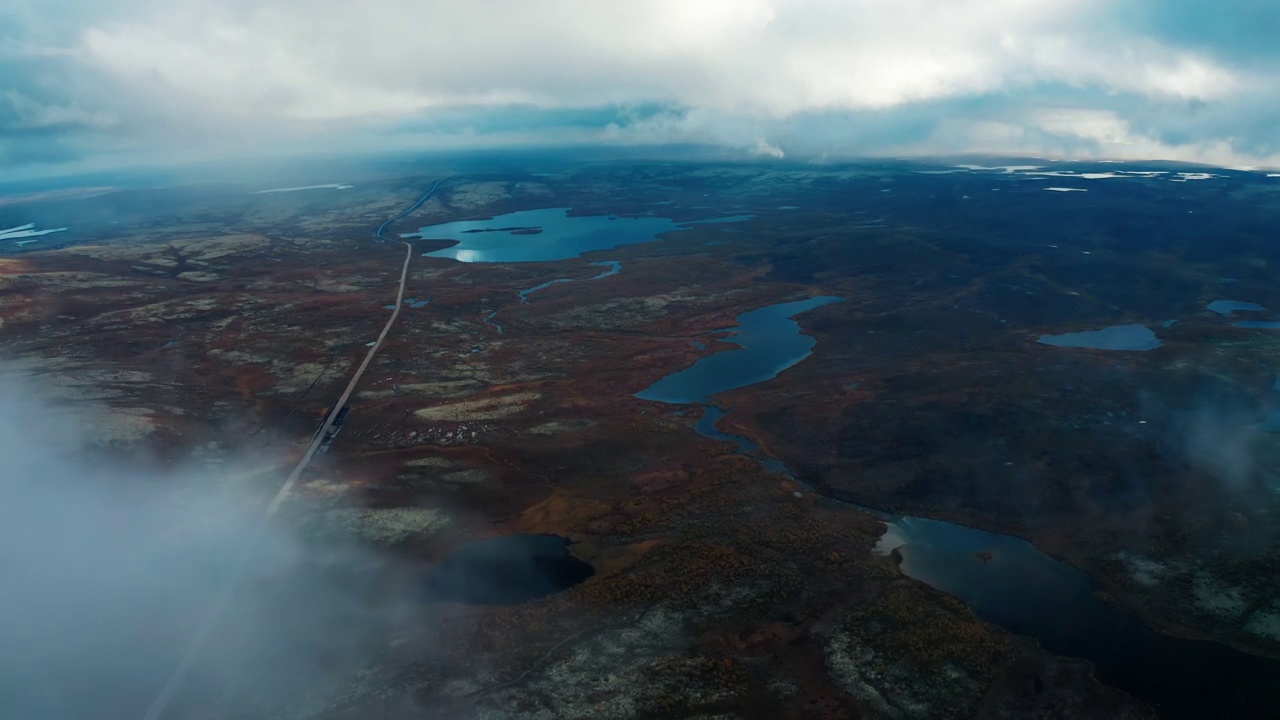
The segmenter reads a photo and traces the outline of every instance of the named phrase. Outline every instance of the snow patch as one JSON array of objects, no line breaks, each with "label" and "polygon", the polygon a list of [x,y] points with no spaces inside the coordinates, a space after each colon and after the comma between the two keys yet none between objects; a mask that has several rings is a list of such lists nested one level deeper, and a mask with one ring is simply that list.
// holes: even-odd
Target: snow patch
[{"label": "snow patch", "polygon": [[985,166],[965,164],[961,164],[953,167],[969,170],[978,171],[1000,171],[1006,173],[1012,173],[1022,171],[1030,171],[1039,169],[1043,166],[1020,165],[998,166]]},{"label": "snow patch", "polygon": [[[67,231],[67,227],[39,230],[33,229],[36,227],[34,223],[30,223],[23,225],[9,228],[0,232],[0,241],[17,240],[24,238],[36,238],[55,233]],[[25,246],[38,240],[27,239],[29,240],[20,240],[16,244],[20,246]]]},{"label": "snow patch", "polygon": [[319,189],[332,189],[341,190],[350,189],[354,187],[353,185],[337,184],[324,184],[320,185],[305,186],[270,189],[257,191],[251,194],[263,194],[292,192]]}]

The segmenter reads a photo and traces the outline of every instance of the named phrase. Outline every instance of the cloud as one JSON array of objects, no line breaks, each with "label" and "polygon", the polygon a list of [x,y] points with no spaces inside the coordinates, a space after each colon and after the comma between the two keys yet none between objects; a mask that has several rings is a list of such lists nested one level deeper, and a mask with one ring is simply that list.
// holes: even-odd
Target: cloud
[{"label": "cloud", "polygon": [[[175,710],[193,697],[207,708],[234,700],[245,717],[275,716],[285,707],[301,713],[309,702],[321,706],[374,658],[388,658],[387,638],[420,630],[411,619],[423,614],[406,589],[415,576],[350,541],[309,539],[284,522],[262,527],[263,490],[244,480],[255,459],[245,457],[216,469],[113,463],[93,441],[93,425],[103,418],[48,403],[33,393],[34,379],[5,371],[0,378],[0,453],[6,458],[0,484],[0,636],[6,659],[0,662],[0,717],[46,719],[141,717],[191,641],[192,635],[238,563],[252,558],[213,635],[194,661]],[[372,583],[382,583],[384,603],[361,594]]]},{"label": "cloud", "polygon": [[[1280,94],[1280,52],[1273,47],[1280,16],[1264,2],[1234,4],[1025,0],[710,0],[522,1],[346,0],[177,0],[167,3],[138,0],[107,4],[57,0],[46,7],[32,3],[21,17],[28,37],[10,42],[27,60],[40,56],[61,67],[56,85],[79,87],[73,96],[51,101],[23,92],[48,118],[78,119],[80,133],[127,144],[209,142],[233,145],[242,138],[386,137],[407,126],[446,123],[448,136],[484,144],[491,119],[520,109],[528,122],[518,134],[536,143],[544,126],[551,141],[643,142],[653,138],[724,143],[752,152],[760,141],[790,155],[882,152],[903,147],[875,131],[905,119],[919,151],[990,150],[967,142],[1011,135],[1018,151],[1052,152],[1063,145],[1133,157],[1251,158],[1263,164],[1280,152],[1273,130]],[[1112,123],[1110,139],[1081,124],[1086,116]],[[566,130],[565,115],[598,120]],[[819,149],[802,127],[828,140]]]},{"label": "cloud", "polygon": [[1122,43],[1062,31],[1080,20],[1081,10],[1058,3],[999,0],[943,4],[914,0],[889,3],[627,0],[606,4],[575,0],[532,3],[501,0],[465,4],[381,0],[362,4],[323,2],[281,2],[236,13],[229,3],[200,3],[144,19],[86,28],[81,51],[113,75],[218,106],[222,112],[299,119],[330,119],[413,113],[429,108],[520,103],[547,106],[653,101],[714,109],[780,115],[812,110],[892,107],[911,102],[1012,89],[1046,79],[1166,98],[1210,100],[1231,92],[1238,78],[1207,57],[1147,41]]},{"label": "cloud", "polygon": [[46,136],[25,136],[18,138],[8,138],[0,137],[0,167],[45,164],[69,163],[84,158],[84,153],[70,147],[61,138]]},{"label": "cloud", "polygon": [[9,117],[5,129],[11,132],[69,127],[83,127],[101,129],[113,127],[119,123],[118,117],[105,112],[96,112],[69,105],[51,104],[42,103],[20,92],[10,90],[0,94]]},{"label": "cloud", "polygon": [[755,146],[751,148],[751,154],[760,157],[775,159],[781,159],[785,157],[785,152],[777,146],[769,143],[762,138],[757,140]]}]

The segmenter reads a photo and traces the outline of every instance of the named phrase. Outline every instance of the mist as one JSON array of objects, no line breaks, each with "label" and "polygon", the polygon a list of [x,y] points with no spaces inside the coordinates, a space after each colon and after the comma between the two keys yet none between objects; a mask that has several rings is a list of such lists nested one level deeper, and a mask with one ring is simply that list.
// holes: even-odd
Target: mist
[{"label": "mist", "polygon": [[277,474],[261,473],[260,487],[243,479],[262,460],[244,456],[217,467],[169,467],[144,458],[124,459],[93,442],[91,409],[56,406],[42,399],[30,378],[11,375],[0,379],[0,448],[6,467],[0,478],[0,648],[0,717],[47,720],[141,718],[183,655],[217,595],[244,565],[208,641],[201,647],[163,717],[305,717],[331,704],[375,660],[386,656],[389,643],[426,647],[427,618],[418,601],[419,573],[343,536],[304,534],[300,523],[279,517],[264,525],[263,512]]}]

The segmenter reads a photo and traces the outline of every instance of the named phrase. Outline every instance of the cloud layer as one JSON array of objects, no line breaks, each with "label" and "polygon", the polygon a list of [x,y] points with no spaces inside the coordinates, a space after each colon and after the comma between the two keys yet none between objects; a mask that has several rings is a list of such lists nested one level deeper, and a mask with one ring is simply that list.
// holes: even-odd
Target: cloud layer
[{"label": "cloud layer", "polygon": [[803,156],[966,151],[1195,159],[1228,164],[1280,164],[1280,43],[1280,6],[1262,0],[1231,3],[1081,0],[1065,3],[1048,0],[702,0],[539,1],[347,0],[127,0],[111,4],[74,0],[30,0],[0,19],[15,31],[0,39],[0,69],[16,79],[0,99],[0,162],[28,162],[75,153],[161,151],[192,146],[247,147],[289,140],[300,145],[347,137],[353,146],[563,141],[708,142]]},{"label": "cloud layer", "polygon": [[[140,718],[193,641],[194,633],[241,563],[244,568],[215,625],[216,629],[194,657],[170,716],[287,717],[286,709],[301,716],[325,707],[355,674],[390,656],[387,639],[421,631],[430,618],[411,591],[418,576],[343,536],[323,542],[286,523],[261,524],[267,491],[245,481],[256,470],[248,457],[217,467],[159,467],[138,463],[126,466],[94,444],[94,423],[103,420],[83,407],[52,404],[31,391],[37,380],[0,365],[0,450],[6,461],[0,477],[0,647],[0,718]],[[385,595],[364,590],[375,583]]]}]

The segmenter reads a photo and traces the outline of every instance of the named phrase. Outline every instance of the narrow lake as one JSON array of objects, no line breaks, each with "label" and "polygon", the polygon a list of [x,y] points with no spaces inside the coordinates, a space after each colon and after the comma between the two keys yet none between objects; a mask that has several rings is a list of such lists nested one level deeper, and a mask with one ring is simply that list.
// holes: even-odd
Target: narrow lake
[{"label": "narrow lake", "polygon": [[824,305],[842,301],[839,297],[823,296],[769,306],[738,315],[738,325],[724,341],[740,345],[739,349],[716,353],[701,359],[689,368],[667,375],[636,395],[638,398],[673,404],[693,404],[705,402],[712,395],[769,380],[808,356],[817,342],[813,337],[803,334],[794,316]]},{"label": "narrow lake", "polygon": [[1280,329],[1280,321],[1274,320],[1255,320],[1253,321],[1238,321],[1233,323],[1234,326],[1243,328],[1258,329]]},{"label": "narrow lake", "polygon": [[1162,343],[1151,329],[1140,324],[1113,326],[1097,330],[1066,333],[1057,335],[1043,335],[1037,340],[1041,344],[1066,348],[1081,348],[1126,351],[1147,351],[1160,347]]}]

